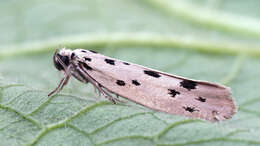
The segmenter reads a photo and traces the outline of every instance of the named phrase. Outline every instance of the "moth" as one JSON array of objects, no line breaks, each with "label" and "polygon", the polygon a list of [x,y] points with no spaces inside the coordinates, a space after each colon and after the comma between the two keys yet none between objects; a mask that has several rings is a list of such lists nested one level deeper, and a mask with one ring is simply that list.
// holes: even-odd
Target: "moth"
[{"label": "moth", "polygon": [[194,80],[162,72],[139,65],[123,61],[105,56],[94,51],[80,49],[72,50],[64,48],[59,50],[54,53],[53,60],[55,66],[59,71],[63,72],[64,76],[61,80],[57,88],[51,92],[48,96],[50,96],[61,91],[68,82],[71,76],[84,83],[91,83],[98,92],[106,98],[115,103],[119,101],[114,95],[123,97],[149,108],[160,111],[172,114],[183,115],[189,117],[207,120],[212,122],[230,119],[236,112],[236,106],[231,96],[231,89],[222,85],[203,81]]}]

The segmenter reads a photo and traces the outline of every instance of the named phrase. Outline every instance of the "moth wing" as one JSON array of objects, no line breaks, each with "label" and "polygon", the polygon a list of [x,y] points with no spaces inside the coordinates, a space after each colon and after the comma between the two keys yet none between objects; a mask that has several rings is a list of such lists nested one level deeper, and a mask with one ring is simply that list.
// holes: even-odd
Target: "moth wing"
[{"label": "moth wing", "polygon": [[[98,54],[83,54],[93,59],[91,62],[85,61],[86,64],[92,68],[92,70],[82,69],[100,84],[109,91],[150,108],[168,113],[188,116],[188,117],[204,119],[214,122],[231,118],[236,111],[236,106],[231,96],[230,89],[224,86],[208,82],[193,80],[182,77],[169,74],[145,67],[131,63],[128,63]],[[114,64],[107,63],[104,59],[113,60]]]}]

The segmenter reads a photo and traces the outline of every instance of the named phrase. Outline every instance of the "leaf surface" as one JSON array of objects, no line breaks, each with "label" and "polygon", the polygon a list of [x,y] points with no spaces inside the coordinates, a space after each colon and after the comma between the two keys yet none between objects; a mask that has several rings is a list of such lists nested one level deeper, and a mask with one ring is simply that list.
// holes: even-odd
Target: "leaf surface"
[{"label": "leaf surface", "polygon": [[[240,0],[224,1],[217,1],[203,0],[199,1],[189,0],[180,1],[160,0],[145,0],[141,1],[133,0],[57,1],[59,0],[47,1],[39,0],[37,1],[0,1],[0,8],[0,45],[0,145],[126,145],[214,145],[228,146],[233,145],[259,145],[260,132],[260,96],[259,92],[260,56],[259,38],[260,34],[259,2],[255,0],[249,2]],[[170,73],[195,79],[221,83],[231,87],[234,99],[239,107],[236,115],[230,120],[213,124],[206,121],[189,119],[181,116],[167,114],[151,110],[127,100],[125,103],[114,105],[102,97],[98,97],[90,84],[86,85],[72,79],[60,94],[50,97],[46,95],[56,87],[62,75],[55,69],[52,63],[52,57],[54,50],[61,45],[70,48],[82,48],[95,50],[108,56],[135,63]]]}]

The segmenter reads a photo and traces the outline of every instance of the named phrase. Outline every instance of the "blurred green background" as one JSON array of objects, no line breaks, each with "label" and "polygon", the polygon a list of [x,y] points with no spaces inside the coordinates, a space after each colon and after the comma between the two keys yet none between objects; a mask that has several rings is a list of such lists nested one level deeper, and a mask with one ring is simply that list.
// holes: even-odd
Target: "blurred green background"
[{"label": "blurred green background", "polygon": [[[50,1],[36,0],[0,0],[0,145],[6,146],[31,145],[122,145],[129,146],[138,145],[142,146],[149,145],[214,145],[229,146],[260,145],[260,95],[259,91],[260,59],[260,1],[256,0],[153,0],[54,0]],[[56,87],[62,75],[54,67],[52,61],[53,52],[59,47],[92,49],[108,56],[135,63],[170,73],[195,79],[221,83],[231,87],[234,99],[239,107],[236,115],[230,120],[213,124],[205,121],[194,120],[183,117],[154,111],[128,101],[123,104],[114,105],[102,97],[97,97],[91,85],[82,84],[72,79],[62,92],[56,96],[48,97],[47,94]]]}]

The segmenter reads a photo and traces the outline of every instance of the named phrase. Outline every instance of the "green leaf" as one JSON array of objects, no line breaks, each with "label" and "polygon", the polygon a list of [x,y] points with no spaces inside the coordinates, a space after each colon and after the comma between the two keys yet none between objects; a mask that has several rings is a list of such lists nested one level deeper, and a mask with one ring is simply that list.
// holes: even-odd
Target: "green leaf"
[{"label": "green leaf", "polygon": [[[145,0],[141,1],[133,0],[92,0],[61,1],[57,0],[47,1],[0,1],[0,8],[0,100],[0,145],[125,145],[129,146],[136,145],[220,145],[224,146],[235,145],[260,145],[260,96],[259,91],[260,57],[260,20],[259,1],[255,0],[248,1],[238,0],[223,1],[219,0],[202,0],[198,1],[190,0]],[[50,97],[46,95],[56,87],[62,75],[54,68],[52,61],[53,52],[59,45],[74,49],[78,48],[91,49],[112,57],[150,67],[170,73],[195,79],[221,83],[231,87],[234,99],[239,107],[237,112],[231,120],[217,123],[191,119],[180,116],[167,114],[155,111],[121,98],[125,103],[115,105],[94,93],[93,87],[72,79],[60,94]]]}]

